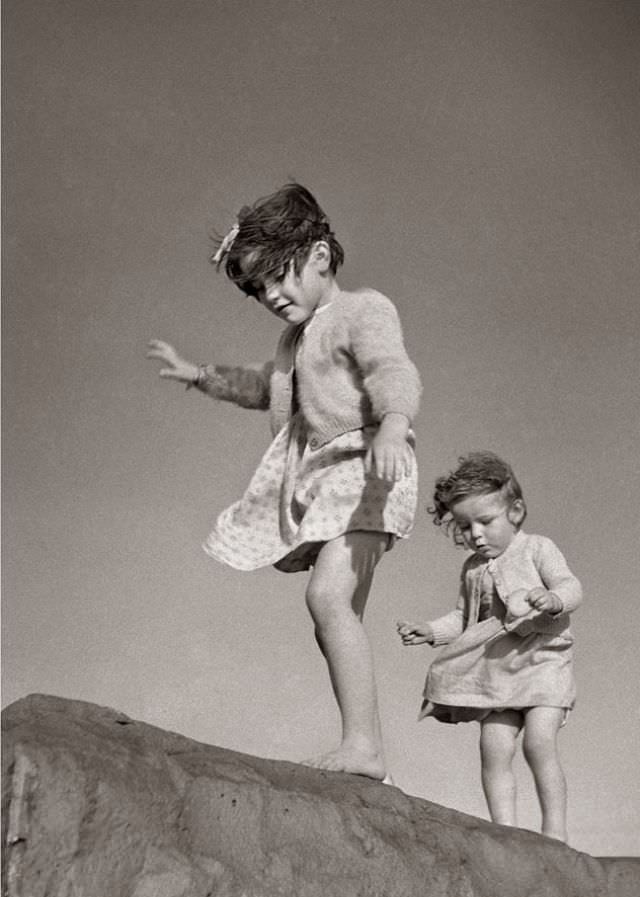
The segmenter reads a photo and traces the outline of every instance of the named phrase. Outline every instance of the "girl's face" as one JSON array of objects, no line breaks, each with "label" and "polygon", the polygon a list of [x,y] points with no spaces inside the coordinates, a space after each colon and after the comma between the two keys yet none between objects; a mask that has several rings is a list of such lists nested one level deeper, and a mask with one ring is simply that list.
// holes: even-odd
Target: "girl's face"
[{"label": "girl's face", "polygon": [[524,516],[524,507],[518,498],[509,505],[499,491],[492,493],[468,496],[454,503],[450,510],[456,527],[462,535],[468,548],[485,558],[495,558],[502,554],[513,539]]},{"label": "girl's face", "polygon": [[331,300],[336,282],[330,274],[330,253],[325,243],[317,243],[312,249],[307,260],[298,275],[295,270],[292,260],[279,275],[251,285],[251,294],[255,296],[262,305],[279,318],[289,324],[300,324],[309,319],[318,307]]}]

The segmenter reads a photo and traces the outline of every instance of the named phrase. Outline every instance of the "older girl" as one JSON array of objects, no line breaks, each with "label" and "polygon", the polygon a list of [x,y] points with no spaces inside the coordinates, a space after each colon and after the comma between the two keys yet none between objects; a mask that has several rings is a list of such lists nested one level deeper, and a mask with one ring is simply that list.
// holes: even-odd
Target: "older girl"
[{"label": "older girl", "polygon": [[335,276],[344,254],[322,209],[310,192],[298,184],[290,184],[239,212],[237,223],[221,243],[213,260],[239,288],[286,324],[273,360],[260,366],[197,365],[183,360],[169,344],[154,339],[148,355],[164,363],[160,376],[184,382],[214,398],[269,411],[273,440],[242,498],[221,514],[204,547],[211,556],[242,571],[272,565],[285,572],[312,569],[305,596],[342,718],[342,740],[337,748],[306,762],[312,766],[384,779],[387,773],[380,731],[373,661],[362,620],[375,568],[385,551],[411,531],[416,503],[417,479],[411,423],[418,407],[420,388],[418,372],[407,356],[396,311],[390,300],[370,288],[347,293],[340,288]]}]

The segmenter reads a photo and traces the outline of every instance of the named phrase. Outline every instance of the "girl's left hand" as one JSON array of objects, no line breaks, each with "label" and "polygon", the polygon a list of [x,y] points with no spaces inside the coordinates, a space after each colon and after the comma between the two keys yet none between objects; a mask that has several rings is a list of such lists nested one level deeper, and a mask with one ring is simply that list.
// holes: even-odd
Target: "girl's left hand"
[{"label": "girl's left hand", "polygon": [[408,646],[414,646],[422,644],[433,644],[434,636],[431,626],[427,623],[420,623],[414,624],[399,620],[396,624],[397,631],[401,638],[403,645]]},{"label": "girl's left hand", "polygon": [[529,591],[526,598],[529,605],[536,610],[553,614],[557,614],[561,612],[563,608],[560,600],[556,594],[541,587],[537,587]]},{"label": "girl's left hand", "polygon": [[161,361],[164,366],[159,373],[160,377],[177,380],[186,383],[193,383],[198,374],[199,366],[180,357],[172,345],[157,339],[152,339],[148,344],[147,358]]},{"label": "girl's left hand", "polygon": [[403,414],[390,413],[384,417],[372,441],[365,458],[365,471],[368,476],[374,476],[387,482],[398,482],[402,477],[410,474],[413,463],[413,454],[407,441],[409,422]]}]

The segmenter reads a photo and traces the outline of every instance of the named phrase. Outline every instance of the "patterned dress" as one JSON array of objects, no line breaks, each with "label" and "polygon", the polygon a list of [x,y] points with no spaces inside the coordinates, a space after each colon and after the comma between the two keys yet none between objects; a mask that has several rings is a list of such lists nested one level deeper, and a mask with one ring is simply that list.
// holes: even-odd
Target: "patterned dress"
[{"label": "patterned dress", "polygon": [[[222,512],[203,547],[210,556],[239,570],[253,570],[270,564],[285,572],[294,572],[311,568],[323,543],[351,531],[362,530],[388,533],[390,549],[396,538],[407,537],[412,529],[417,500],[417,467],[414,456],[411,473],[393,484],[365,475],[364,458],[378,427],[372,426],[346,432],[314,451],[308,445],[304,419],[300,411],[296,409],[290,420],[277,434],[261,461],[242,498]],[[410,433],[410,445],[413,451],[414,439]],[[307,328],[300,333],[302,342]]]}]

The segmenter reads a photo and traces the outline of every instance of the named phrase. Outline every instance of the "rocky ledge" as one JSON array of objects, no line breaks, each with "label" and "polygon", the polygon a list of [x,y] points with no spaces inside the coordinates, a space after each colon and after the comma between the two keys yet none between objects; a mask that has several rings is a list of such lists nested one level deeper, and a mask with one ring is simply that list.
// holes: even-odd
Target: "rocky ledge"
[{"label": "rocky ledge", "polygon": [[598,860],[531,832],[498,826],[404,794],[395,788],[358,777],[315,770],[291,763],[262,759],[197,742],[132,719],[110,708],[46,695],[30,695],[3,710],[3,892],[6,897],[636,897],[640,892],[640,860]]}]

